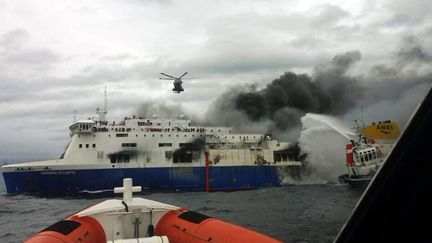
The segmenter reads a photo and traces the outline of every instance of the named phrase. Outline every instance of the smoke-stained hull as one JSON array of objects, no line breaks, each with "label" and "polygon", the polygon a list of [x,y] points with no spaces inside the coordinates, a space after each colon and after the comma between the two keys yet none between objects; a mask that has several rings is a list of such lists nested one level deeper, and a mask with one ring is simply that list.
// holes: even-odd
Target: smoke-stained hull
[{"label": "smoke-stained hull", "polygon": [[[82,193],[110,192],[114,186],[119,184],[126,177],[132,178],[136,183],[140,185],[146,190],[162,191],[166,190],[173,191],[181,191],[206,190],[206,171],[205,167],[180,167],[172,168],[138,168],[96,169],[87,169],[83,170],[77,169],[33,171],[25,171],[7,172],[3,174],[5,181],[8,193],[35,193],[42,196],[75,195]],[[234,190],[255,189],[260,187],[279,186],[281,181],[276,166],[226,166],[210,167],[210,190]]]}]

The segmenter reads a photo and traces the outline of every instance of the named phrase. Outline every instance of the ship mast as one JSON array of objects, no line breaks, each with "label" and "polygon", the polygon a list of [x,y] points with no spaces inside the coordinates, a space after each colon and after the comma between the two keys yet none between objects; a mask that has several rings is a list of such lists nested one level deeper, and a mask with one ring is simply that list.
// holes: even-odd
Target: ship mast
[{"label": "ship mast", "polygon": [[99,116],[99,121],[104,122],[106,121],[105,116],[107,113],[107,90],[105,85],[104,96],[104,106],[102,110],[101,111],[99,107],[98,109],[97,107],[96,112]]}]

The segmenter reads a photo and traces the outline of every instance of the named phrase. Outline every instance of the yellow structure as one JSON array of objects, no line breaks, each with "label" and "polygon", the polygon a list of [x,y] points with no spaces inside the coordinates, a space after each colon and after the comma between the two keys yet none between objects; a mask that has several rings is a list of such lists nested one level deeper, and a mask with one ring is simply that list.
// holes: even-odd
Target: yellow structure
[{"label": "yellow structure", "polygon": [[397,123],[390,121],[385,121],[383,122],[379,122],[378,124],[374,123],[371,125],[367,127],[362,130],[362,136],[364,137],[377,139],[382,140],[393,140],[397,139],[400,133],[399,125]]}]

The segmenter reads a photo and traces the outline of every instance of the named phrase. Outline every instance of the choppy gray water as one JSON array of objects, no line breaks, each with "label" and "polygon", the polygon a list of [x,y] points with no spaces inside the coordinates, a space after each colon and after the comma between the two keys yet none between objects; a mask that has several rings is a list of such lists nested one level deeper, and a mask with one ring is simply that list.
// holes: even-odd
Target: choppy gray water
[{"label": "choppy gray water", "polygon": [[[360,196],[361,192],[352,190],[349,186],[334,184],[326,184],[324,185],[296,185],[247,191],[229,192],[223,192],[153,193],[144,195],[144,197],[193,210],[253,229],[286,242],[332,242],[336,235],[351,212]],[[73,213],[87,206],[105,200],[103,199],[40,198],[22,195],[12,196],[6,196],[4,186],[0,185],[0,242],[21,242],[32,234],[39,231]]]}]

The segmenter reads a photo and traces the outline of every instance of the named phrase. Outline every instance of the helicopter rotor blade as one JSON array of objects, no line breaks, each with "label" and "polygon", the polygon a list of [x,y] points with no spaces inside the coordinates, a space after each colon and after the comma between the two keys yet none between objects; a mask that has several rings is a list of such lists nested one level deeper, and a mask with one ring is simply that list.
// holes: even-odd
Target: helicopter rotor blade
[{"label": "helicopter rotor blade", "polygon": [[175,79],[176,78],[172,76],[164,73],[159,73],[162,75]]},{"label": "helicopter rotor blade", "polygon": [[167,78],[162,77],[158,79],[162,80],[175,80],[172,78],[168,78]]},{"label": "helicopter rotor blade", "polygon": [[185,72],[184,74],[179,77],[179,79],[185,76],[188,72]]}]

